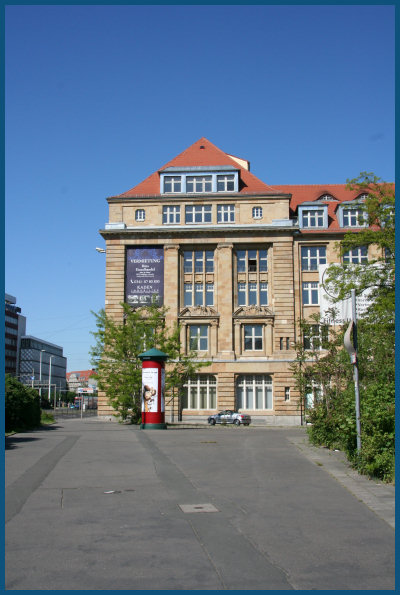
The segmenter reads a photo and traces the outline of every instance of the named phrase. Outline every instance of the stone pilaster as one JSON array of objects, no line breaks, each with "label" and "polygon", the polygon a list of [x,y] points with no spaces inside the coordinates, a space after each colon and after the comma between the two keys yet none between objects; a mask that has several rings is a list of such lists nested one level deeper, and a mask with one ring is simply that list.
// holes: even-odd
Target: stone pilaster
[{"label": "stone pilaster", "polygon": [[217,309],[220,315],[220,319],[218,333],[218,357],[226,359],[234,359],[232,327],[233,292],[232,279],[232,256],[233,244],[229,243],[219,243],[216,252],[217,276],[218,289],[217,302]]}]

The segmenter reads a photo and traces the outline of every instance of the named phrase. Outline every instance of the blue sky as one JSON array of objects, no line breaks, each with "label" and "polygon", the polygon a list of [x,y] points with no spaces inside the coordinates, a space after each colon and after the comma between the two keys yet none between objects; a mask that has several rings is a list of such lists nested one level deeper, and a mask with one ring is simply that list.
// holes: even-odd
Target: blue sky
[{"label": "blue sky", "polygon": [[105,257],[94,250],[105,245],[98,232],[108,220],[106,197],[125,192],[204,135],[222,150],[251,161],[251,172],[268,184],[344,183],[362,171],[372,171],[386,181],[394,181],[394,6],[301,6],[295,5],[145,6],[6,6],[6,94],[5,291],[15,296],[27,320],[27,333],[63,346],[69,371],[90,368],[88,352],[93,342],[94,319],[90,310],[98,311],[104,304]]}]

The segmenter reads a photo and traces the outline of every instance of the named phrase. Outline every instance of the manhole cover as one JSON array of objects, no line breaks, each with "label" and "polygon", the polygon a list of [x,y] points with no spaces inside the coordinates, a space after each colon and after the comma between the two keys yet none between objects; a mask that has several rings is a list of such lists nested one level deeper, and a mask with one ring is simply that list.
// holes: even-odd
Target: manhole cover
[{"label": "manhole cover", "polygon": [[217,508],[213,505],[211,503],[207,503],[205,504],[180,504],[178,505],[184,513],[206,513],[219,512]]}]

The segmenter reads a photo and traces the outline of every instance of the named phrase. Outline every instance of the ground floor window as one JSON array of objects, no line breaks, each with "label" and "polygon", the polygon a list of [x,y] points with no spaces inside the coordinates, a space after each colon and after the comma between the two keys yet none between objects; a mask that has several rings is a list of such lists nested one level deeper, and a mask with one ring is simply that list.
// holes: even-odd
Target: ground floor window
[{"label": "ground floor window", "polygon": [[273,409],[272,378],[268,375],[240,375],[237,380],[236,392],[237,404],[238,409],[256,410],[259,409]]},{"label": "ground floor window", "polygon": [[197,375],[196,377],[190,378],[184,388],[183,400],[182,405],[183,409],[216,409],[216,386],[217,384],[216,377],[212,375]]}]

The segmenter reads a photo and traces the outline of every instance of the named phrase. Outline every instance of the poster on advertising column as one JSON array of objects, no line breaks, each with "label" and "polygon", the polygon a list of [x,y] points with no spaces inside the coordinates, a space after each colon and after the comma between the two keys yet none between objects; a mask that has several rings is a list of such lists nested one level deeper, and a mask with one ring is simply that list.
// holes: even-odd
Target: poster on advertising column
[{"label": "poster on advertising column", "polygon": [[127,248],[126,259],[126,289],[125,302],[134,307],[139,307],[149,305],[153,303],[159,306],[163,305],[164,281],[164,252],[163,247],[159,247],[141,246],[142,247]]},{"label": "poster on advertising column", "polygon": [[158,368],[142,368],[142,412],[149,413],[158,412]]}]

